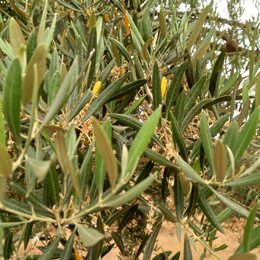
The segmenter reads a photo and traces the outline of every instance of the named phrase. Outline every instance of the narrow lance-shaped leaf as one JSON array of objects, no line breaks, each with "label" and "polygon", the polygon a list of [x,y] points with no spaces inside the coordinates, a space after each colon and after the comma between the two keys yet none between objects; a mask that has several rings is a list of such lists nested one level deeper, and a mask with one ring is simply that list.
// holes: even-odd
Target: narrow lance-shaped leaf
[{"label": "narrow lance-shaped leaf", "polygon": [[132,64],[133,62],[131,57],[127,50],[121,42],[111,37],[109,37],[110,42],[111,41],[116,45],[120,52],[128,62]]},{"label": "narrow lance-shaped leaf", "polygon": [[193,28],[192,33],[187,43],[187,50],[190,50],[193,45],[194,44],[195,44],[198,38],[203,25],[207,17],[210,7],[211,6],[207,6],[202,12],[198,18],[198,19],[194,25],[194,30]]},{"label": "narrow lance-shaped leaf", "polygon": [[25,76],[23,80],[23,85],[22,90],[23,88],[22,95],[22,99],[23,105],[27,105],[32,100],[34,85],[35,70],[34,67],[37,66],[37,82],[38,84],[37,89],[39,88],[44,78],[45,70],[46,72],[47,58],[47,49],[45,44],[42,44],[38,46],[34,52],[26,69]]},{"label": "narrow lance-shaped leaf", "polygon": [[153,67],[152,84],[153,103],[153,108],[155,109],[161,104],[162,100],[160,84],[160,74],[157,62],[155,62]]},{"label": "narrow lance-shaped leaf", "polygon": [[213,147],[210,130],[208,123],[208,121],[206,115],[204,111],[201,112],[200,121],[200,132],[202,144],[203,148],[207,158],[208,162],[213,173],[215,172],[214,166],[213,155]]},{"label": "narrow lance-shaped leaf", "polygon": [[243,216],[247,218],[249,214],[249,212],[243,207],[239,204],[235,202],[229,198],[221,194],[214,189],[210,186],[208,186],[210,189],[216,196],[220,201],[229,207],[234,211]]},{"label": "narrow lance-shaped leaf", "polygon": [[17,55],[21,47],[25,44],[25,40],[22,32],[20,27],[14,18],[11,18],[10,22],[9,27],[10,40],[12,48],[15,54]]},{"label": "narrow lance-shaped leaf", "polygon": [[73,62],[68,73],[66,75],[55,97],[55,98],[50,106],[49,110],[42,123],[41,127],[42,127],[48,123],[59,111],[62,107],[68,98],[75,85],[76,79],[78,75],[78,58],[76,57]]},{"label": "narrow lance-shaped leaf", "polygon": [[139,158],[143,153],[147,147],[153,135],[155,129],[159,121],[161,113],[161,106],[159,106],[147,120],[146,120],[141,128],[138,132],[129,150],[129,154],[128,157],[129,159],[126,172],[130,174],[131,174],[135,167]]},{"label": "narrow lance-shaped leaf", "polygon": [[0,146],[0,200],[1,202],[4,198],[5,191],[6,185],[6,181],[12,170],[12,164],[10,156],[5,147]]},{"label": "narrow lance-shaped leaf", "polygon": [[225,179],[227,168],[227,163],[225,147],[222,141],[218,140],[215,146],[214,151],[214,167],[217,180],[221,182]]},{"label": "narrow lance-shaped leaf", "polygon": [[160,29],[161,37],[164,38],[166,36],[167,32],[167,27],[165,13],[163,5],[161,4],[160,8],[159,17],[159,21]]},{"label": "narrow lance-shaped leaf", "polygon": [[204,76],[198,80],[194,85],[189,93],[187,98],[185,102],[185,105],[183,114],[186,115],[191,109],[195,104],[197,99],[203,88],[205,84],[206,80],[206,76]]},{"label": "narrow lance-shaped leaf", "polygon": [[[140,122],[136,119],[131,116],[130,116],[123,114],[117,114],[111,113],[110,116],[115,119],[122,123],[126,126],[128,126],[136,130],[138,130],[142,127],[142,123]],[[156,134],[153,134],[152,139],[153,141],[159,145],[159,146],[164,147],[164,146],[162,142],[157,136]]]},{"label": "narrow lance-shaped leaf", "polygon": [[171,112],[170,111],[170,115],[172,130],[172,136],[174,141],[178,146],[180,150],[180,155],[185,159],[183,160],[187,161],[187,151],[183,137],[177,120]]},{"label": "narrow lance-shaped leaf", "polygon": [[113,152],[113,149],[106,134],[100,125],[98,121],[94,118],[93,118],[92,122],[94,129],[95,139],[97,147],[98,148],[103,160],[108,173],[108,176],[113,189],[115,187],[118,175],[118,171],[117,166],[116,159]]},{"label": "narrow lance-shaped leaf", "polygon": [[48,4],[49,0],[45,1],[44,9],[43,10],[40,23],[37,37],[37,41],[38,45],[43,42],[44,33],[45,29],[47,14],[48,8]]},{"label": "narrow lance-shaped leaf", "polygon": [[1,99],[0,102],[0,146],[5,147],[6,145],[5,129],[4,115],[3,112],[3,104]]},{"label": "narrow lance-shaped leaf", "polygon": [[253,173],[244,177],[241,177],[237,179],[232,180],[232,179],[228,181],[224,182],[223,186],[230,187],[237,187],[253,185],[259,185],[260,183],[260,172],[255,172],[257,173]]},{"label": "narrow lance-shaped leaf", "polygon": [[69,172],[73,186],[78,196],[79,198],[80,196],[80,188],[79,184],[75,171],[71,162],[68,156],[67,151],[65,140],[63,133],[60,131],[57,132],[56,141],[56,151],[59,162],[63,172],[66,174]]},{"label": "narrow lance-shaped leaf", "polygon": [[171,107],[177,99],[179,97],[179,93],[182,81],[183,75],[184,75],[187,64],[185,61],[178,69],[167,92],[166,96],[165,111],[166,117],[167,117]]},{"label": "narrow lance-shaped leaf", "polygon": [[20,103],[21,99],[21,86],[22,82],[21,75],[21,67],[18,59],[15,59],[11,64],[7,72],[4,89],[4,99],[3,108],[5,120],[6,120],[10,129],[14,136],[15,141],[19,144],[20,142],[20,111],[21,107]]},{"label": "narrow lance-shaped leaf", "polygon": [[95,229],[86,227],[85,226],[81,224],[77,224],[78,234],[79,232],[80,239],[84,244],[85,246],[89,247],[93,246],[102,239],[104,238],[104,235]]},{"label": "narrow lance-shaped leaf", "polygon": [[259,107],[255,109],[255,110],[251,115],[249,119],[245,124],[242,129],[239,133],[237,139],[240,141],[236,144],[234,153],[235,163],[238,163],[239,160],[249,145],[252,139],[255,134],[259,119],[260,109],[260,107]]},{"label": "narrow lance-shaped leaf", "polygon": [[218,57],[213,69],[212,72],[210,79],[209,86],[209,90],[212,97],[215,96],[217,97],[219,92],[219,88],[218,83],[219,85],[219,80],[221,73],[223,69],[224,62],[225,56],[225,51],[222,51]]},{"label": "narrow lance-shaped leaf", "polygon": [[257,203],[253,208],[248,217],[247,220],[244,232],[243,245],[245,252],[249,252],[250,250],[250,244],[253,237],[254,226],[256,214],[257,212]]},{"label": "narrow lance-shaped leaf", "polygon": [[185,234],[184,239],[184,260],[191,260],[193,259],[192,254],[191,248],[188,236],[186,235],[188,234]]},{"label": "narrow lance-shaped leaf", "polygon": [[49,245],[48,246],[44,252],[43,255],[42,255],[37,259],[42,260],[51,260],[56,251],[61,238],[61,236],[57,236],[55,240]]},{"label": "narrow lance-shaped leaf", "polygon": [[88,110],[84,116],[82,120],[82,122],[85,122],[87,120],[97,111],[105,104],[115,95],[116,95],[119,90],[122,86],[125,81],[129,75],[127,74],[126,74],[120,78],[112,83],[101,92],[98,96],[92,103]]},{"label": "narrow lance-shaped leaf", "polygon": [[133,200],[138,197],[141,193],[149,187],[155,179],[156,177],[156,175],[154,174],[152,175],[151,175],[144,180],[139,183],[132,188],[127,191],[119,196],[117,194],[116,196],[111,198],[102,204],[104,208],[105,207],[113,207],[122,205],[128,203],[128,202]]},{"label": "narrow lance-shaped leaf", "polygon": [[228,260],[257,260],[257,256],[252,253],[242,253],[240,254],[236,254],[228,258]]},{"label": "narrow lance-shaped leaf", "polygon": [[66,260],[71,258],[72,250],[73,249],[74,237],[77,229],[75,227],[72,233],[67,241],[63,250],[60,256],[60,260]]},{"label": "narrow lance-shaped leaf", "polygon": [[151,234],[147,242],[147,243],[146,247],[144,251],[143,260],[150,260],[153,252],[157,237],[161,228],[162,222],[159,222],[156,226],[152,233]]},{"label": "narrow lance-shaped leaf", "polygon": [[201,184],[205,184],[204,180],[200,177],[198,173],[187,163],[177,154],[175,154],[174,157],[177,163],[181,169],[185,174],[188,177],[194,182],[200,183]]},{"label": "narrow lance-shaped leaf", "polygon": [[197,195],[199,205],[201,209],[208,219],[211,224],[221,232],[224,233],[224,231],[220,224],[220,223],[215,213],[209,204],[209,203],[202,192],[199,192],[198,197]]},{"label": "narrow lance-shaped leaf", "polygon": [[177,218],[178,222],[181,222],[182,218],[183,211],[184,207],[184,196],[181,184],[179,178],[178,174],[176,172],[175,176],[174,185],[174,203],[175,205]]}]

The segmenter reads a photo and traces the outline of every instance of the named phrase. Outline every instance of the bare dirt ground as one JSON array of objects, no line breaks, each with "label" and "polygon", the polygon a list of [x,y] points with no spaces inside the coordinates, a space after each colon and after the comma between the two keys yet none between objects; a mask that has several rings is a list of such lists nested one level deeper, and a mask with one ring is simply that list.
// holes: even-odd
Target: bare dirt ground
[{"label": "bare dirt ground", "polygon": [[[213,246],[215,248],[225,244],[229,247],[221,251],[217,252],[213,255],[208,252],[205,260],[227,260],[235,251],[242,241],[243,237],[243,231],[245,224],[245,220],[234,217],[230,219],[222,225],[224,229],[225,233],[217,233],[217,240],[214,241]],[[176,224],[171,223],[165,221],[162,225],[161,229],[158,236],[155,248],[155,253],[152,255],[155,256],[162,252],[168,251],[172,252],[171,257],[179,251],[181,252],[180,260],[183,260],[183,244],[184,230],[182,233],[182,238],[180,242],[178,239],[176,233]],[[41,254],[41,251],[36,247],[43,245],[37,241],[34,245],[31,244],[25,253],[21,248],[17,254],[14,259],[23,259],[27,255]],[[119,252],[118,248],[114,247],[104,258],[103,256],[102,260],[132,260],[132,257],[122,257]],[[193,257],[193,260],[199,260],[204,248],[202,244],[197,241],[191,241],[191,245]],[[258,258],[256,258],[260,260],[260,246],[258,248],[252,251]],[[84,251],[78,251],[79,255],[87,253]],[[77,259],[84,259],[79,256]],[[190,236],[188,237],[191,238],[190,234],[186,233]]]},{"label": "bare dirt ground", "polygon": [[[233,219],[227,223],[226,222],[223,226],[226,234],[218,233],[218,239],[214,241],[214,248],[225,244],[229,246],[225,249],[216,253],[216,256],[208,254],[205,260],[225,260],[229,258],[235,251],[240,244],[243,238],[243,228],[245,224],[244,220]],[[173,255],[179,251],[181,251],[181,256],[180,260],[183,260],[182,247],[183,249],[183,235],[181,241],[179,241],[176,235],[176,225],[169,222],[164,222],[162,226],[161,230],[158,236],[156,246],[157,250],[155,255],[165,251],[172,251]],[[199,242],[195,242],[191,244],[193,255],[193,260],[199,260],[201,255],[203,252],[203,246]],[[125,258],[118,258],[119,254],[119,250],[116,248],[109,252],[106,256],[101,259],[106,260],[123,259]],[[252,251],[258,258],[260,260],[260,247]],[[127,260],[131,260],[131,258],[126,258]]]}]

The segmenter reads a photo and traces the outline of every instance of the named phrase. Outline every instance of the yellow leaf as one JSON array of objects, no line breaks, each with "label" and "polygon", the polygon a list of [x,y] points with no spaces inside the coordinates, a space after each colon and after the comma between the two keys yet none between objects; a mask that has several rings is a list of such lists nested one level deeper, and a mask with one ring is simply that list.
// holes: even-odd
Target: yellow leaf
[{"label": "yellow leaf", "polygon": [[101,81],[97,81],[94,86],[93,89],[93,96],[96,97],[98,92],[99,92],[101,85]]},{"label": "yellow leaf", "polygon": [[165,77],[163,77],[161,81],[161,92],[162,100],[164,97],[166,92],[167,84],[167,78]]},{"label": "yellow leaf", "polygon": [[82,260],[83,259],[79,254],[77,250],[75,250],[74,255],[76,260]]},{"label": "yellow leaf", "polygon": [[130,26],[128,20],[128,18],[126,14],[124,14],[124,18],[125,28],[125,35],[128,36],[130,35]]}]

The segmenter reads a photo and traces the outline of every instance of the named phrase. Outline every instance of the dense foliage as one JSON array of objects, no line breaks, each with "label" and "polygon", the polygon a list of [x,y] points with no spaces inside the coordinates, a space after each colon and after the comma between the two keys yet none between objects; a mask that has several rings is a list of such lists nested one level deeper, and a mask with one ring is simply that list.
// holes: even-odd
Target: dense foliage
[{"label": "dense foliage", "polygon": [[[179,259],[181,253],[185,260],[192,259],[190,239],[201,242],[204,247],[201,259],[212,253],[219,260],[218,251],[225,248],[225,244],[215,249],[213,244],[218,232],[224,232],[222,224],[234,213],[246,219],[243,240],[231,259],[257,259],[250,251],[260,245],[260,228],[255,226],[260,214],[256,195],[250,198],[250,202],[231,196],[232,192],[245,187],[260,184],[259,166],[260,160],[251,159],[245,167],[241,160],[251,145],[257,146],[260,108],[259,54],[258,45],[259,29],[255,26],[217,18],[210,5],[202,10],[195,9],[185,12],[179,11],[179,3],[149,0],[121,1],[96,1],[92,0],[30,1],[1,1],[0,40],[1,57],[0,64],[0,217],[1,255],[6,259],[89,259],[94,260],[104,256],[116,245],[123,259]],[[157,254],[154,250],[157,236],[164,220],[176,223],[177,234],[185,237],[182,251]],[[204,216],[199,223],[195,217],[199,211]],[[35,254],[29,249],[34,243],[38,250]]]}]

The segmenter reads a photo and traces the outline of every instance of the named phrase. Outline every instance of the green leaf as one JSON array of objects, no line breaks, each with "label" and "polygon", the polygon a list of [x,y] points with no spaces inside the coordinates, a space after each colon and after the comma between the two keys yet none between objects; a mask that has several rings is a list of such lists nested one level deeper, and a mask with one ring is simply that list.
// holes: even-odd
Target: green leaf
[{"label": "green leaf", "polygon": [[13,234],[12,232],[8,230],[9,231],[5,234],[4,245],[3,251],[4,259],[11,259],[11,257],[13,250]]},{"label": "green leaf", "polygon": [[153,107],[154,111],[162,102],[161,87],[161,85],[160,74],[157,62],[155,62],[153,68],[152,81],[152,85],[153,103]]},{"label": "green leaf", "polygon": [[47,174],[49,170],[51,165],[51,161],[49,160],[44,161],[42,160],[31,158],[27,156],[26,158],[26,162],[27,162],[32,171],[32,172],[38,180],[39,181],[41,181],[46,178],[45,177]]},{"label": "green leaf", "polygon": [[200,117],[200,133],[202,145],[207,158],[208,162],[213,173],[215,172],[214,166],[213,153],[213,147],[210,130],[208,123],[207,117],[205,112],[203,111],[202,110]]},{"label": "green leaf", "polygon": [[92,54],[91,61],[89,65],[89,73],[86,85],[87,90],[91,85],[95,75],[96,60],[97,52],[96,54],[97,48],[97,32],[95,26],[91,31],[89,38],[89,44],[88,46],[87,57],[88,55],[89,57],[93,50],[95,52]]},{"label": "green leaf", "polygon": [[125,81],[128,77],[130,75],[126,74],[123,76],[115,81],[102,91],[95,100],[94,100],[84,116],[82,120],[82,123],[89,119],[93,114],[97,111],[113,97],[119,90],[122,86]]},{"label": "green leaf", "polygon": [[158,163],[164,166],[170,167],[172,168],[176,168],[176,167],[171,161],[166,158],[161,154],[155,151],[148,148],[146,148],[144,153],[145,155],[146,156],[153,161]]},{"label": "green leaf", "polygon": [[224,144],[228,146],[232,151],[234,154],[235,150],[235,146],[237,145],[238,129],[238,125],[236,121],[233,121],[227,130],[224,136],[224,141],[223,139]]},{"label": "green leaf", "polygon": [[109,40],[113,42],[117,47],[122,55],[126,58],[126,59],[130,64],[134,63],[132,61],[132,59],[130,55],[127,50],[121,42],[111,37],[109,37]]},{"label": "green leaf", "polygon": [[[46,72],[47,60],[47,53],[48,55],[46,44],[42,44],[37,47],[32,56],[27,67],[26,68],[25,75],[23,80],[22,93],[22,102],[24,106],[30,103],[32,99],[34,91],[35,77],[37,78],[37,85],[35,90],[39,91],[38,90],[44,78],[45,70]],[[37,69],[37,76],[35,76],[35,66]]]},{"label": "green leaf", "polygon": [[231,208],[234,211],[243,216],[247,218],[249,214],[247,210],[242,206],[239,204],[238,204],[229,198],[221,194],[214,189],[210,186],[208,186],[210,189],[216,196],[219,200],[227,206]]},{"label": "green leaf", "polygon": [[211,43],[211,39],[215,32],[213,28],[211,31],[204,36],[200,44],[196,49],[196,51],[192,57],[192,65],[195,66],[196,66],[197,62],[201,60],[207,52],[209,48]]},{"label": "green leaf", "polygon": [[194,27],[192,31],[192,33],[187,43],[186,49],[188,50],[192,49],[191,48],[196,42],[202,29],[204,23],[207,17],[208,13],[210,9],[210,6],[208,6],[202,11],[198,18],[198,19],[194,25]]},{"label": "green leaf", "polygon": [[184,239],[184,260],[191,260],[193,259],[192,254],[191,248],[188,236],[186,235],[188,234],[185,234]]},{"label": "green leaf", "polygon": [[179,93],[183,76],[184,75],[187,64],[185,61],[178,69],[175,75],[174,74],[174,79],[173,79],[169,88],[166,95],[165,111],[166,117],[167,119],[167,117],[172,105],[173,105],[179,96]]},{"label": "green leaf", "polygon": [[165,11],[163,6],[161,3],[160,7],[159,18],[159,22],[161,37],[164,38],[165,38],[165,37],[167,33],[167,26],[166,22]]},{"label": "green leaf", "polygon": [[47,185],[48,196],[49,196],[53,204],[57,204],[58,203],[60,199],[60,194],[59,196],[60,190],[59,177],[56,169],[54,165],[52,165],[45,179],[45,181],[44,185]]},{"label": "green leaf", "polygon": [[129,158],[126,172],[130,175],[135,168],[140,156],[141,156],[147,147],[152,137],[161,115],[161,106],[154,111],[150,117],[146,120],[141,128],[138,132],[129,150],[129,153],[128,158]]},{"label": "green leaf", "polygon": [[62,260],[66,260],[71,258],[72,254],[73,245],[74,241],[74,237],[77,229],[75,227],[74,229],[66,243],[62,252],[59,259]]},{"label": "green leaf", "polygon": [[247,149],[252,139],[255,134],[259,119],[260,109],[260,107],[259,107],[255,109],[255,110],[251,115],[249,119],[245,124],[239,133],[237,138],[239,141],[237,143],[233,152],[234,153],[235,163],[238,163],[245,150]]},{"label": "green leaf", "polygon": [[180,155],[185,159],[183,160],[187,161],[187,151],[186,147],[178,122],[172,113],[170,111],[170,115],[172,130],[172,137],[174,141],[178,146],[180,150]]},{"label": "green leaf", "polygon": [[185,103],[185,105],[183,113],[185,116],[188,113],[195,104],[196,101],[199,95],[202,91],[206,81],[206,76],[204,76],[198,80],[194,85],[189,93]]},{"label": "green leaf", "polygon": [[170,210],[166,207],[165,206],[163,203],[159,203],[158,206],[158,207],[166,220],[172,222],[172,223],[176,223],[177,221],[175,217],[172,213],[171,210]]},{"label": "green leaf", "polygon": [[14,136],[15,141],[19,144],[20,144],[20,113],[21,107],[20,103],[21,99],[21,87],[22,81],[21,68],[20,63],[18,59],[15,59],[11,64],[7,72],[4,89],[4,93],[3,108],[5,120],[6,120],[9,127]]},{"label": "green leaf", "polygon": [[108,102],[124,96],[129,94],[133,94],[136,91],[140,89],[140,87],[144,85],[144,84],[148,81],[144,79],[141,79],[134,81],[124,85],[112,96],[106,101]]},{"label": "green leaf", "polygon": [[93,246],[98,242],[104,238],[104,235],[95,229],[91,228],[89,228],[81,224],[77,224],[77,228],[79,235],[80,239],[83,243],[85,246],[89,247]]},{"label": "green leaf", "polygon": [[9,28],[10,39],[11,45],[13,50],[16,55],[19,53],[20,48],[24,45],[25,45],[25,40],[23,34],[19,25],[14,18],[12,18],[10,19]]},{"label": "green leaf", "polygon": [[43,42],[45,28],[47,15],[48,9],[48,4],[49,0],[45,1],[44,10],[43,8],[41,19],[39,26],[37,38],[37,41],[38,45]]},{"label": "green leaf", "polygon": [[68,156],[67,149],[64,136],[62,132],[60,131],[57,132],[55,143],[56,145],[56,151],[57,157],[59,161],[61,167],[64,174],[66,174],[69,172],[73,186],[78,196],[79,198],[81,193],[80,191],[80,188],[78,180],[74,169],[71,161]]},{"label": "green leaf", "polygon": [[13,222],[4,222],[0,221],[0,227],[2,228],[6,228],[16,226],[20,226],[21,224],[21,226],[30,222],[31,221],[27,221]]},{"label": "green leaf", "polygon": [[147,178],[141,182],[136,185],[135,186],[119,196],[118,195],[111,198],[102,204],[104,208],[105,207],[112,207],[119,206],[133,200],[139,196],[142,192],[148,188],[155,179],[156,178],[156,174],[152,174],[154,175],[151,175]]},{"label": "green leaf", "polygon": [[242,253],[240,254],[236,254],[228,258],[228,260],[257,260],[257,256],[253,255],[255,254],[249,253]]},{"label": "green leaf", "polygon": [[223,186],[230,187],[237,187],[251,185],[256,185],[260,184],[260,172],[256,172],[256,173],[251,174],[247,176],[238,178],[239,179],[232,179],[228,181],[224,182]]},{"label": "green leaf", "polygon": [[229,93],[232,89],[233,87],[234,89],[235,84],[239,78],[239,72],[235,72],[234,74],[230,75],[230,78],[225,82],[224,86],[220,88],[219,95],[224,95]]},{"label": "green leaf", "polygon": [[[143,124],[136,119],[131,116],[130,116],[123,114],[117,114],[111,113],[110,116],[111,117],[117,120],[121,123],[134,129],[139,131]],[[152,139],[155,143],[156,143],[161,147],[163,148],[164,146],[160,139],[158,138],[156,134],[153,134]]]},{"label": "green leaf", "polygon": [[113,149],[107,135],[99,123],[95,118],[93,118],[92,123],[94,130],[96,144],[99,151],[103,160],[108,173],[108,175],[112,188],[115,188],[116,183],[118,176],[118,172],[116,159],[113,152]]},{"label": "green leaf", "polygon": [[134,35],[138,41],[141,46],[144,44],[144,41],[138,29],[135,24],[135,23],[132,18],[130,14],[126,11],[126,16],[127,14],[128,21],[130,25],[131,30],[131,34],[132,36]]},{"label": "green leaf", "polygon": [[12,162],[9,154],[4,147],[0,146],[0,178],[1,182],[0,189],[0,202],[3,201],[5,192],[7,178],[8,178],[12,171]]},{"label": "green leaf", "polygon": [[150,260],[153,252],[154,252],[154,248],[156,241],[158,235],[162,225],[162,224],[161,220],[156,226],[153,231],[150,235],[148,240],[147,243],[146,247],[143,254],[143,260]]},{"label": "green leaf", "polygon": [[61,238],[61,236],[57,236],[50,245],[48,245],[44,251],[43,255],[42,255],[37,259],[40,260],[51,260],[56,251]]},{"label": "green leaf", "polygon": [[210,223],[221,232],[224,233],[224,231],[220,224],[220,223],[212,208],[210,206],[206,198],[202,192],[199,192],[198,197],[197,195],[199,205],[201,209],[206,216]]},{"label": "green leaf", "polygon": [[[252,238],[250,244],[250,250],[252,250],[256,248],[257,247],[259,247],[260,243],[260,226],[257,226],[254,230],[252,236]],[[236,254],[243,253],[244,251],[243,243],[241,243],[241,245],[237,248],[236,253]]]},{"label": "green leaf", "polygon": [[23,236],[24,248],[26,251],[29,242],[32,236],[33,226],[34,226],[34,222],[28,222],[30,223],[26,223],[23,228]]},{"label": "green leaf", "polygon": [[209,87],[209,91],[212,97],[215,96],[217,97],[219,92],[219,80],[221,75],[221,71],[223,70],[224,61],[225,57],[225,51],[222,51],[218,57],[216,62],[213,68],[212,73],[210,78]]},{"label": "green leaf", "polygon": [[177,163],[181,169],[185,174],[188,177],[193,181],[201,184],[205,184],[204,180],[200,177],[198,173],[187,163],[177,154],[175,154],[174,157]]},{"label": "green leaf", "polygon": [[125,256],[125,248],[123,240],[120,233],[118,232],[112,232],[112,237],[116,244],[123,256],[124,254]]},{"label": "green leaf", "polygon": [[[222,116],[210,127],[210,129],[211,137],[213,138],[220,133],[224,125],[227,121],[229,117],[229,115],[227,114]],[[194,145],[192,144],[193,147],[191,156],[191,160],[194,160],[198,155],[200,151],[201,143],[201,139],[198,139],[194,144]]]},{"label": "green leaf", "polygon": [[75,108],[72,109],[70,113],[67,120],[69,122],[75,118],[85,106],[91,99],[92,97],[92,91],[90,91],[89,88],[86,92],[81,98],[76,105]]},{"label": "green leaf", "polygon": [[3,103],[1,99],[0,102],[0,146],[5,147],[6,145],[5,129],[4,115],[3,112]]},{"label": "green leaf", "polygon": [[177,172],[175,175],[174,188],[173,186],[174,192],[174,202],[176,211],[177,221],[181,223],[183,213],[184,205],[184,196],[181,184]]},{"label": "green leaf", "polygon": [[227,169],[227,163],[225,147],[222,141],[218,140],[216,143],[214,150],[214,166],[216,177],[218,181],[223,182],[225,178]]},{"label": "green leaf", "polygon": [[41,127],[45,126],[51,119],[53,119],[60,110],[70,95],[75,85],[77,77],[78,77],[78,58],[77,55],[73,62],[61,85],[56,95],[54,100],[51,105],[50,104],[49,110],[44,119],[42,123]]},{"label": "green leaf", "polygon": [[252,240],[253,236],[254,227],[255,219],[257,211],[257,207],[258,205],[256,204],[251,211],[247,219],[247,220],[244,232],[243,243],[243,247],[245,252],[249,252],[250,250],[250,244]]},{"label": "green leaf", "polygon": [[59,72],[57,70],[52,76],[49,83],[48,96],[48,105],[51,105],[53,102],[58,92],[59,88],[61,84],[61,76]]},{"label": "green leaf", "polygon": [[132,103],[127,109],[124,113],[125,115],[129,115],[143,102],[146,97],[147,96],[143,96],[139,98]]}]

